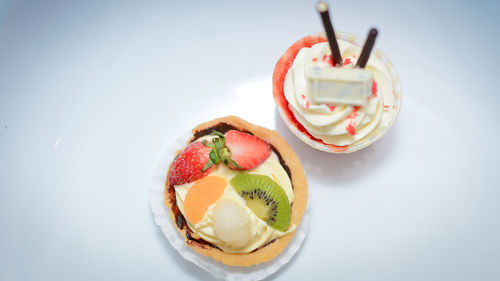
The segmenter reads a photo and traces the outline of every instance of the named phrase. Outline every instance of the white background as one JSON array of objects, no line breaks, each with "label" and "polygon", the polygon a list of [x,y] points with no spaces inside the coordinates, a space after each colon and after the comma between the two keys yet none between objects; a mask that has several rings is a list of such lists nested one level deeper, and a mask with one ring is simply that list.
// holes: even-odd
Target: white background
[{"label": "white background", "polygon": [[403,104],[400,116],[386,136],[371,147],[349,155],[331,155],[308,148],[287,129],[277,113],[272,96],[272,72],[276,61],[296,39],[322,29],[313,1],[259,1],[237,2],[201,1],[119,1],[1,1],[0,6],[0,280],[211,280],[205,272],[180,257],[154,223],[147,199],[147,185],[164,148],[175,137],[203,121],[230,114],[279,131],[299,154],[307,173],[312,206],[310,232],[296,258],[269,279],[282,280],[500,280],[500,232],[500,172],[499,87],[500,9],[498,3],[467,1],[330,1],[335,29],[363,36],[372,25],[379,28],[378,46],[394,63],[403,86]]}]

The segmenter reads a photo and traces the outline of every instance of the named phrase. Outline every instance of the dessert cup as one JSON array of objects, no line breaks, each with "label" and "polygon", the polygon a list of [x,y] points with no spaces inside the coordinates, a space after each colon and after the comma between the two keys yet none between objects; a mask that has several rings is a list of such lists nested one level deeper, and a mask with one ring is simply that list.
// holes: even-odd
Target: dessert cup
[{"label": "dessert cup", "polygon": [[[265,128],[253,125],[237,117],[230,116],[216,119],[202,124],[192,130],[192,135],[187,143],[189,145],[198,139],[208,135],[214,131],[224,134],[231,130],[235,130],[252,135],[259,138],[269,144],[271,149],[277,156],[280,164],[286,172],[290,180],[294,195],[294,199],[291,205],[291,224],[295,228],[290,228],[285,234],[265,243],[254,250],[246,253],[228,252],[206,240],[191,228],[191,224],[187,222],[186,218],[178,205],[178,195],[175,188],[178,186],[172,183],[171,171],[174,165],[169,166],[165,183],[164,202],[169,211],[172,223],[185,240],[186,245],[202,255],[210,257],[215,260],[230,266],[243,266],[245,267],[269,261],[281,253],[287,246],[297,230],[307,205],[307,184],[304,171],[300,162],[297,156],[288,144],[276,131],[272,131]],[[181,154],[183,150],[178,150],[177,155]]]},{"label": "dessert cup", "polygon": [[[384,121],[383,125],[378,126],[372,131],[362,138],[350,144],[341,146],[333,144],[325,143],[323,140],[312,135],[308,130],[297,118],[292,110],[286,97],[284,90],[285,78],[295,59],[300,49],[327,41],[326,36],[322,33],[306,36],[293,44],[278,61],[275,67],[273,75],[273,95],[281,117],[289,129],[300,139],[307,144],[315,149],[331,153],[350,153],[366,147],[374,143],[387,133],[394,123],[400,111],[402,96],[402,92],[399,78],[390,60],[378,49],[373,50],[371,56],[379,60],[385,69],[383,70],[388,74],[390,81],[391,92],[393,103],[390,108],[385,108],[382,117]],[[361,49],[364,42],[362,38],[352,34],[340,32],[336,32],[336,37],[338,41],[345,41]]]}]

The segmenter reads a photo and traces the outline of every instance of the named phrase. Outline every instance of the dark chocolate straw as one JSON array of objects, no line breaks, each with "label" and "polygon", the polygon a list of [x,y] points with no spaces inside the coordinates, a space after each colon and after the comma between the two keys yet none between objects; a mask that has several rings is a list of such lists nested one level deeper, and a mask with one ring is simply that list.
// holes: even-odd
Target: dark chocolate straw
[{"label": "dark chocolate straw", "polygon": [[356,65],[357,68],[365,68],[366,65],[369,59],[372,49],[373,49],[378,32],[376,28],[375,28],[370,29],[370,30],[364,45],[362,49],[361,53]]},{"label": "dark chocolate straw", "polygon": [[317,9],[320,14],[322,21],[327,37],[332,54],[333,62],[334,65],[338,66],[342,65],[342,60],[338,44],[336,38],[332,23],[331,22],[327,3],[322,2],[317,3]]}]

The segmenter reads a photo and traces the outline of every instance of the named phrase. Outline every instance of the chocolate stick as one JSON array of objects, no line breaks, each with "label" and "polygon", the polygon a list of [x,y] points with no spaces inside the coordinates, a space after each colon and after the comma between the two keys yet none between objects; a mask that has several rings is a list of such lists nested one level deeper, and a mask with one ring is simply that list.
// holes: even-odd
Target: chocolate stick
[{"label": "chocolate stick", "polygon": [[362,49],[361,53],[356,65],[357,68],[365,68],[366,65],[369,59],[372,49],[373,49],[378,32],[376,28],[375,28],[370,29],[370,30],[364,45]]},{"label": "chocolate stick", "polygon": [[343,64],[338,44],[336,38],[332,23],[331,22],[327,3],[321,2],[317,3],[317,9],[320,14],[322,21],[327,37],[332,54],[333,64],[337,66],[341,66]]}]

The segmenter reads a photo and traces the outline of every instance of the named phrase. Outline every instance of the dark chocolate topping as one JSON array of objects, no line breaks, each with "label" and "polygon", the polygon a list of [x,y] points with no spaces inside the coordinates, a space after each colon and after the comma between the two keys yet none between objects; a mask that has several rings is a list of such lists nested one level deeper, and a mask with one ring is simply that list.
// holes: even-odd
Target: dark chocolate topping
[{"label": "dark chocolate topping", "polygon": [[[290,179],[292,178],[290,169],[286,164],[283,159],[281,155],[274,146],[270,145],[271,148],[275,153],[278,157],[280,163],[282,167],[283,167]],[[293,188],[293,183],[292,185],[292,190]]]},{"label": "dark chocolate topping", "polygon": [[247,131],[238,129],[235,127],[231,125],[224,123],[220,123],[216,125],[209,128],[203,129],[205,130],[198,131],[194,134],[193,139],[190,141],[192,142],[199,138],[210,134],[214,131],[217,131],[223,134],[224,134],[231,130],[238,130],[245,133],[252,134],[252,133]]}]

